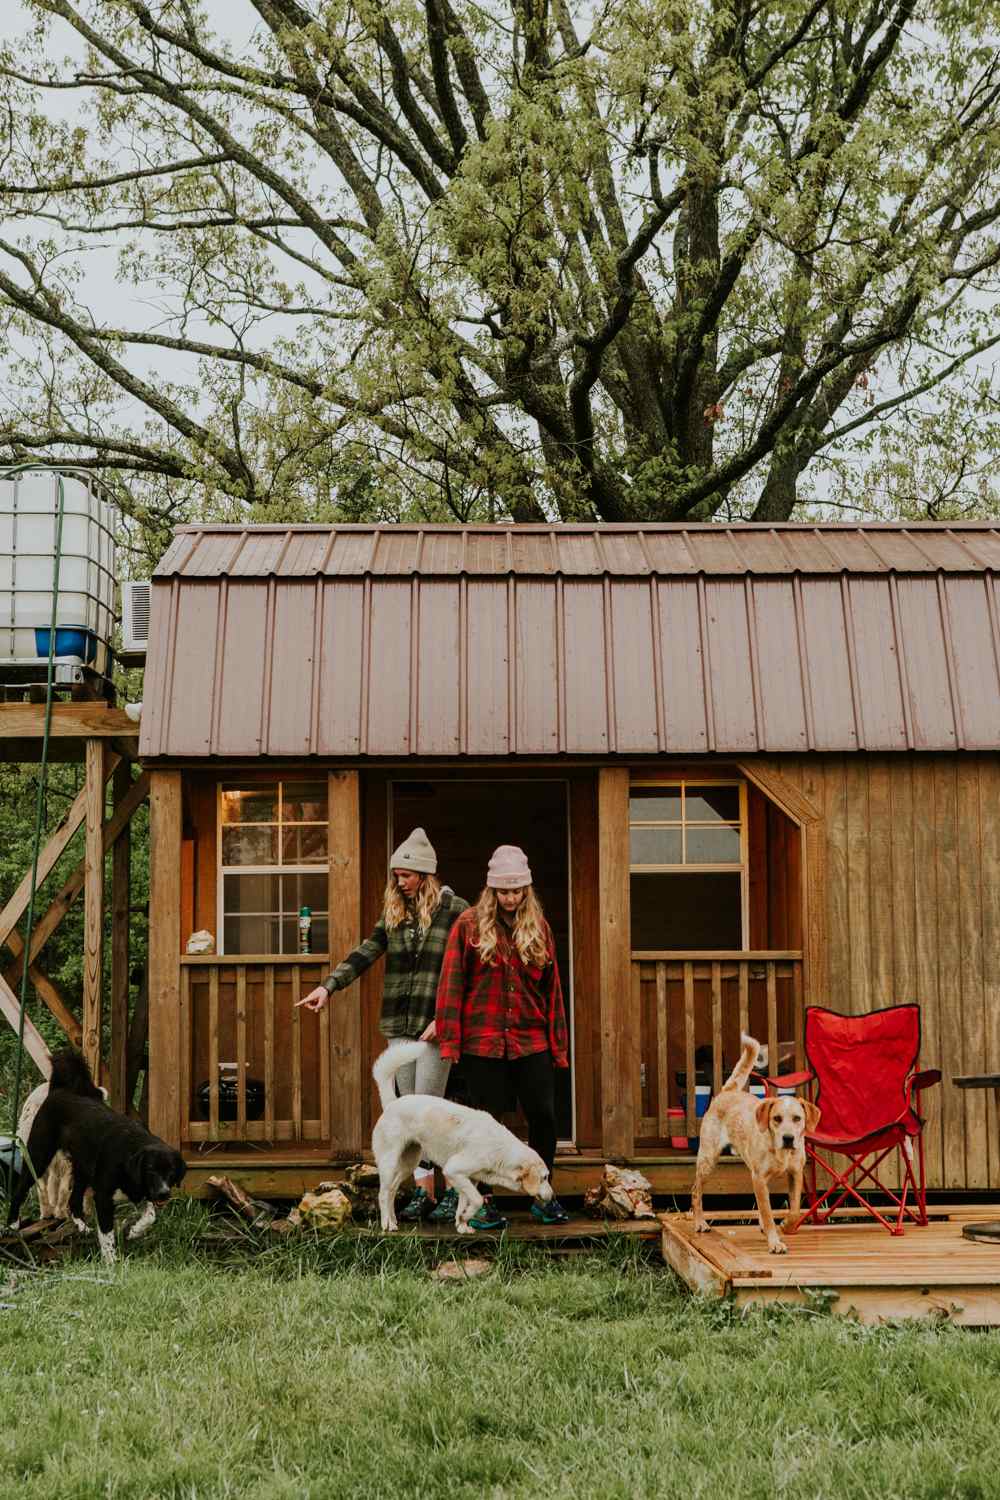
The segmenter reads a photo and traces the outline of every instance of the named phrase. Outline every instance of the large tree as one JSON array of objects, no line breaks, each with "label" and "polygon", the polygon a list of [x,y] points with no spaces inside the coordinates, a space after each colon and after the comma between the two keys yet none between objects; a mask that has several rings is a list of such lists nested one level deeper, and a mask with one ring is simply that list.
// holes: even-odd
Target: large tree
[{"label": "large tree", "polygon": [[973,449],[990,418],[989,351],[1000,336],[990,315],[1000,251],[1000,72],[997,0],[282,0],[24,0],[34,25],[3,50],[0,302],[11,381],[0,416],[3,455],[72,457],[138,485],[165,518],[193,485],[222,511],[262,515],[395,514],[673,520],[736,513],[781,520],[820,478],[868,447],[898,463],[914,413],[932,441],[937,398],[952,432],[975,411]]}]

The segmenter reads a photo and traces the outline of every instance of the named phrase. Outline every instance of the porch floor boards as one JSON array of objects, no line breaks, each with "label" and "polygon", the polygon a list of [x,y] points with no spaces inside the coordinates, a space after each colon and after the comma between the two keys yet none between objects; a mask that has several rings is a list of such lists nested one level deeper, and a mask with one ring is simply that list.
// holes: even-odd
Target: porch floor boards
[{"label": "porch floor boards", "polygon": [[695,1293],[730,1298],[737,1306],[808,1302],[819,1294],[831,1293],[833,1312],[871,1323],[904,1318],[934,1318],[968,1326],[1000,1326],[1000,1244],[963,1239],[963,1224],[998,1219],[996,1205],[934,1207],[927,1227],[908,1225],[902,1236],[892,1236],[879,1225],[848,1220],[822,1226],[806,1226],[786,1238],[787,1256],[770,1256],[754,1215],[731,1212],[707,1214],[713,1227],[708,1234],[696,1234],[689,1214],[660,1214],[663,1257]]}]

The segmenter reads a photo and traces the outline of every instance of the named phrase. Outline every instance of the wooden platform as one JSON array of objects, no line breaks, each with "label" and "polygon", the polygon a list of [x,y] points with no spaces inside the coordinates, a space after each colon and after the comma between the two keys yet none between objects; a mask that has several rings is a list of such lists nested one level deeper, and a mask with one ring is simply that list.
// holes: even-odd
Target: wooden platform
[{"label": "wooden platform", "polygon": [[805,1227],[786,1239],[788,1255],[770,1256],[754,1217],[731,1211],[708,1215],[713,1227],[708,1234],[695,1234],[690,1215],[661,1214],[663,1258],[699,1295],[729,1297],[739,1306],[780,1302],[806,1303],[830,1293],[832,1311],[870,1323],[907,1318],[936,1318],[967,1326],[1000,1326],[1000,1245],[963,1239],[962,1224],[998,1218],[996,1206],[943,1207],[930,1210],[931,1222],[927,1227],[908,1226],[903,1236],[896,1238],[876,1224],[847,1219],[823,1227]]}]

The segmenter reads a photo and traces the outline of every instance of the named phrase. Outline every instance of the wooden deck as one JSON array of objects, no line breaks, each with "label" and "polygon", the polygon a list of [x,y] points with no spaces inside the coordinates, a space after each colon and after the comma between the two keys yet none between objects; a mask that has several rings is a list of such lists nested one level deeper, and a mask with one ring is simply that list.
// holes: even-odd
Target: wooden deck
[{"label": "wooden deck", "polygon": [[962,1237],[963,1224],[998,1219],[997,1207],[941,1207],[930,1210],[931,1223],[923,1228],[909,1226],[902,1237],[893,1237],[878,1225],[849,1219],[822,1227],[805,1227],[787,1238],[788,1255],[770,1256],[754,1217],[732,1211],[710,1214],[711,1232],[696,1235],[689,1215],[661,1214],[663,1258],[699,1295],[729,1297],[739,1306],[780,1302],[803,1303],[830,1293],[834,1312],[870,1323],[907,1318],[935,1318],[969,1326],[1000,1326],[1000,1243],[977,1242]]}]

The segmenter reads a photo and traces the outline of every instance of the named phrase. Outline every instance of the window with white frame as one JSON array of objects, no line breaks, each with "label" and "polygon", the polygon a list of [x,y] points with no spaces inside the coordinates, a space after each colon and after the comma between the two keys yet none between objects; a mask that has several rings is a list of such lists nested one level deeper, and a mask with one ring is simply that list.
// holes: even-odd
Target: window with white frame
[{"label": "window with white frame", "polygon": [[302,906],[311,908],[311,950],[324,953],[328,946],[328,813],[327,780],[314,781],[281,780],[267,783],[223,783],[219,789],[219,883],[221,951],[227,954],[294,954],[298,948],[298,919]]},{"label": "window with white frame", "polygon": [[745,947],[747,891],[746,791],[744,782],[681,780],[669,783],[633,783],[630,790],[630,828],[631,947],[633,951],[739,951]]}]

